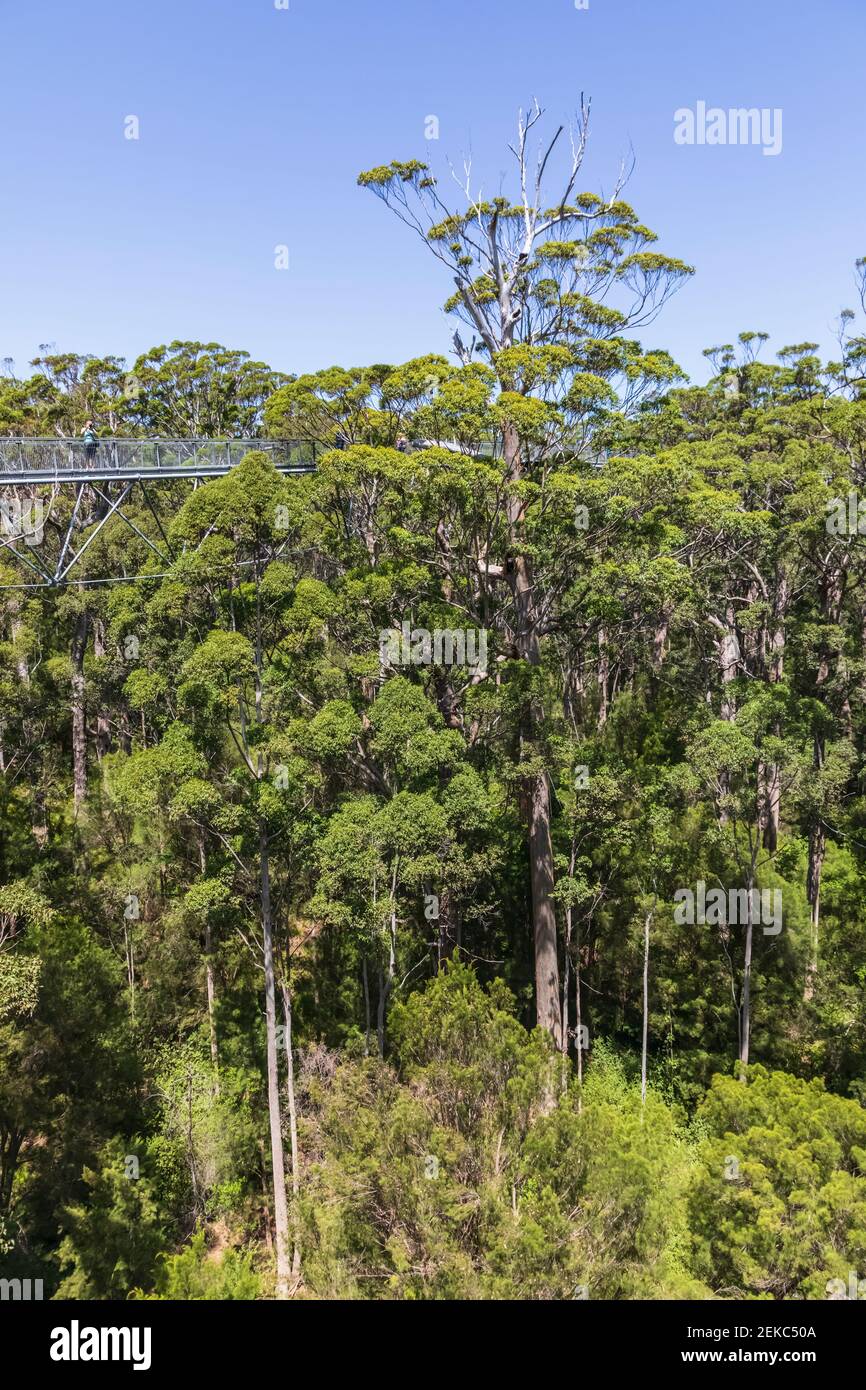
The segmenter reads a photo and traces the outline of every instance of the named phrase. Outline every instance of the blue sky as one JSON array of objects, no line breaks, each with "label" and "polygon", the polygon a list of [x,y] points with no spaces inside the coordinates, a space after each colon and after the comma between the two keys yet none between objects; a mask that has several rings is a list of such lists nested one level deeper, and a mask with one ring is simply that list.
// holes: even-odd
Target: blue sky
[{"label": "blue sky", "polygon": [[[443,267],[355,180],[359,171],[394,158],[427,157],[441,174],[471,150],[474,171],[489,190],[508,167],[517,108],[538,96],[553,125],[575,112],[581,89],[593,97],[592,132],[581,185],[594,191],[610,189],[622,156],[633,148],[636,166],[625,196],[660,237],[659,248],[695,264],[698,273],[643,336],[648,345],[667,347],[697,380],[706,374],[700,350],[750,328],[771,333],[769,351],[810,338],[830,348],[837,311],[855,302],[853,260],[866,252],[866,180],[863,173],[863,62],[866,4],[855,0],[590,0],[586,11],[564,0],[290,0],[288,12],[269,0],[29,0],[0,0],[2,179],[0,183],[0,357],[12,356],[20,372],[44,342],[65,350],[127,356],[174,338],[218,340],[290,372],[391,360],[449,348],[451,327],[439,308],[451,288]],[[673,141],[674,110],[703,100],[711,106],[782,108],[784,139],[778,158],[753,147],[682,147]],[[133,114],[141,122],[138,141],[124,139],[124,119]],[[274,269],[274,246],[289,246],[289,270]],[[425,118],[438,116],[440,140],[424,141]]]}]

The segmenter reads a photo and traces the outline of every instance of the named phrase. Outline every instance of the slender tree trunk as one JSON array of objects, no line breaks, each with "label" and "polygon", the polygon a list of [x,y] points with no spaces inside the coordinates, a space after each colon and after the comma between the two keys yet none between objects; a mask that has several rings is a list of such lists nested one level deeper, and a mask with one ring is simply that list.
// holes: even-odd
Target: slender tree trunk
[{"label": "slender tree trunk", "polygon": [[365,954],[362,960],[362,975],[365,1011],[365,1036],[364,1055],[369,1057],[370,1044],[371,1022],[371,1013],[369,979],[367,958]]},{"label": "slender tree trunk", "polygon": [[[564,1094],[567,1087],[567,1065],[569,1041],[569,1000],[572,926],[573,910],[570,904],[566,907],[566,929],[563,970],[561,1039],[560,1044],[562,1057],[561,1078],[561,1088]],[[573,875],[574,851],[572,848],[571,871]]]},{"label": "slender tree trunk", "polygon": [[652,906],[645,915],[644,926],[644,946],[642,992],[642,1037],[641,1060],[641,1094],[642,1112],[646,1102],[647,1082],[648,1038],[648,990],[650,947],[650,932],[655,910],[655,897]]},{"label": "slender tree trunk", "polygon": [[[101,704],[97,713],[96,730],[96,749],[97,759],[101,761],[104,756],[109,752],[111,744],[111,726],[105,709]],[[106,650],[104,625],[101,619],[95,619],[93,627],[94,645],[94,657],[98,659],[105,656]]]},{"label": "slender tree trunk", "polygon": [[293,1008],[290,982],[286,981],[282,987],[282,996],[285,1046],[287,1067],[286,1091],[290,1125],[290,1151],[293,1204],[292,1234],[293,1238],[292,1271],[293,1284],[296,1286],[300,1276],[301,1259],[299,1205],[300,1179],[293,1046]]},{"label": "slender tree trunk", "polygon": [[826,834],[822,824],[818,823],[810,827],[808,858],[807,883],[807,896],[810,907],[810,936],[809,953],[804,991],[804,1001],[808,1002],[813,998],[818,974],[820,903],[820,892],[823,864],[826,848]]},{"label": "slender tree trunk", "polygon": [[207,1003],[211,1057],[212,1061],[214,1094],[219,1098],[220,1092],[219,1067],[219,1054],[215,1015],[215,985],[213,963],[213,952],[212,929],[209,917],[205,919],[205,951]]},{"label": "slender tree trunk", "polygon": [[385,1023],[387,1003],[393,990],[396,971],[396,888],[399,860],[395,859],[392,877],[391,894],[391,908],[388,943],[388,959],[387,978],[381,966],[379,973],[379,992],[377,1016],[377,1029],[379,1052],[380,1057],[384,1058],[385,1042]]},{"label": "slender tree trunk", "polygon": [[[205,955],[207,1006],[211,1057],[212,1061],[214,1094],[218,1097],[220,1094],[218,1042],[215,1015],[215,981],[214,976],[212,928],[209,913],[205,913]],[[201,877],[206,878],[206,853],[203,833],[200,833],[198,842]]]},{"label": "slender tree trunk", "polygon": [[749,1059],[751,1016],[751,982],[753,939],[753,923],[752,900],[753,879],[750,875],[748,886],[747,905],[747,919],[740,1015],[740,1046],[739,1059],[742,1065],[741,1078],[744,1082]]},{"label": "slender tree trunk", "polygon": [[270,894],[269,853],[267,831],[264,821],[259,822],[259,843],[261,874],[261,909],[263,933],[266,1013],[267,1071],[268,1106],[274,1193],[274,1218],[277,1270],[277,1299],[287,1299],[290,1271],[288,1252],[289,1234],[286,1189],[286,1181],[279,1092],[276,1029],[274,955]]},{"label": "slender tree trunk", "polygon": [[578,1099],[578,1114],[582,1113],[583,1054],[582,1039],[582,999],[581,976],[581,953],[580,930],[578,926],[575,959],[575,1023],[577,1074],[579,1088]]},{"label": "slender tree trunk", "polygon": [[264,1220],[265,1242],[269,1257],[273,1255],[272,1217],[271,1214],[270,1193],[267,1177],[267,1162],[263,1141],[259,1137],[258,1144],[261,1163],[262,1193]]},{"label": "slender tree trunk", "polygon": [[455,897],[451,890],[444,887],[439,897],[439,913],[437,939],[437,958],[439,964],[452,956],[456,942],[456,904]]},{"label": "slender tree trunk", "polygon": [[[770,684],[777,684],[783,679],[784,671],[786,620],[790,597],[790,588],[787,574],[782,568],[777,575],[774,594],[773,619],[768,641],[769,677]],[[766,770],[766,825],[764,833],[764,847],[771,853],[776,852],[781,816],[781,771],[777,764],[769,764]],[[773,732],[778,736],[781,731],[778,721]]]},{"label": "slender tree trunk", "polygon": [[[32,788],[32,794],[30,812],[33,837],[41,849],[48,843],[49,834],[45,802],[44,773],[40,752],[34,762],[33,774],[28,780]],[[25,708],[29,706],[31,677],[26,651],[22,646],[17,655],[17,673],[24,692]],[[40,747],[41,742],[35,721],[26,713],[23,720],[23,728],[26,741],[33,751]],[[11,624],[11,633],[13,645],[19,640],[21,625],[16,606]]]},{"label": "slender tree trunk", "polygon": [[[765,821],[763,839],[764,846],[771,854],[777,850],[781,808],[781,778],[780,769],[777,764],[768,764],[763,770],[764,781],[763,790],[765,805]],[[778,725],[775,731],[778,735],[779,730]]]},{"label": "slender tree trunk", "polygon": [[652,670],[657,674],[661,671],[666,657],[671,615],[671,609],[664,608],[654,630],[652,651],[650,659]]},{"label": "slender tree trunk", "polygon": [[88,613],[82,612],[77,619],[71,647],[72,676],[71,682],[73,774],[74,809],[77,814],[86,796],[87,780],[86,719],[84,661],[89,624]]},{"label": "slender tree trunk", "polygon": [[379,983],[377,1010],[377,1032],[378,1050],[380,1058],[384,1058],[385,1032],[385,1012],[387,997],[387,989],[384,970],[380,964],[378,975]]},{"label": "slender tree trunk", "polygon": [[132,1024],[135,1025],[136,1017],[135,972],[134,949],[126,919],[124,919],[124,939],[127,976],[130,998],[130,1016]]},{"label": "slender tree trunk", "polygon": [[733,721],[736,715],[736,705],[731,687],[739,674],[740,650],[736,627],[736,620],[733,606],[729,605],[726,611],[724,623],[716,620],[721,631],[717,646],[722,688],[722,697],[719,717],[728,722]]},{"label": "slender tree trunk", "polygon": [[0,1131],[0,1213],[8,1213],[11,1204],[12,1190],[19,1154],[25,1137],[23,1133],[11,1130],[9,1131]]},{"label": "slender tree trunk", "polygon": [[607,638],[607,634],[604,628],[600,628],[598,635],[597,682],[599,704],[597,719],[597,727],[600,731],[605,727],[608,718],[609,706],[610,661]]},{"label": "slender tree trunk", "polygon": [[[268,833],[267,823],[261,817],[258,824],[259,840],[261,916],[262,921],[266,1014],[267,1089],[274,1195],[274,1222],[277,1272],[276,1293],[278,1299],[287,1299],[289,1295],[289,1229],[286,1190],[286,1179],[280,1103],[276,1033],[276,992]],[[263,695],[263,661],[262,616],[259,567],[257,562],[254,573],[256,590],[255,696],[255,718],[258,725],[264,722]],[[257,774],[259,781],[263,775],[262,754],[258,751]],[[245,745],[247,743],[245,722],[242,726]]]}]

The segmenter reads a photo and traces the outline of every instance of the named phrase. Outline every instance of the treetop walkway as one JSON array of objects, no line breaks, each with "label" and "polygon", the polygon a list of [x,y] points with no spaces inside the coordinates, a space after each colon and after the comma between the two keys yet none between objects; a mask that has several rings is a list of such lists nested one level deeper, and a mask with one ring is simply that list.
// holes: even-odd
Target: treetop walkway
[{"label": "treetop walkway", "polygon": [[172,478],[210,478],[227,474],[250,450],[260,450],[271,456],[278,471],[291,474],[313,472],[317,455],[324,449],[312,441],[241,439],[159,439],[99,438],[95,443],[59,438],[22,438],[0,438],[0,485],[91,482],[158,480]]},{"label": "treetop walkway", "polygon": [[[175,479],[191,479],[194,489],[200,481],[225,475],[253,450],[265,452],[282,474],[306,474],[315,471],[316,459],[325,449],[312,441],[241,439],[138,439],[107,437],[84,439],[10,437],[0,439],[0,562],[14,556],[31,574],[24,581],[2,579],[0,588],[41,589],[72,583],[108,583],[145,576],[128,575],[121,560],[117,572],[95,579],[70,578],[70,572],[113,517],[119,518],[168,568],[176,556],[166,536],[151,489]],[[158,533],[150,536],[124,508],[135,493],[147,506],[155,519]],[[63,497],[69,498],[69,506],[59,505]]]}]

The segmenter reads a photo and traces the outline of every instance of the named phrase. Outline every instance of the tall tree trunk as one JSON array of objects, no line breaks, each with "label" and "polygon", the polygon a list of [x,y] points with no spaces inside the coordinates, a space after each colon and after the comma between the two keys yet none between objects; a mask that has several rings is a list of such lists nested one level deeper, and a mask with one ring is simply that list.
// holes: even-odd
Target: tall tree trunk
[{"label": "tall tree trunk", "polygon": [[[211,1057],[212,1061],[214,1094],[218,1097],[220,1093],[218,1042],[215,1017],[215,984],[213,962],[213,951],[212,928],[209,913],[205,913],[205,957],[207,1006]],[[206,855],[204,834],[200,831],[198,844],[200,867],[202,878],[206,878]]]},{"label": "tall tree trunk", "polygon": [[[807,874],[807,897],[810,908],[810,939],[803,998],[806,1003],[813,998],[818,975],[819,955],[820,894],[824,858],[826,851],[826,831],[819,809],[815,822],[810,826]],[[829,624],[838,622],[844,591],[844,577],[840,569],[834,569],[822,585],[822,615]],[[830,678],[830,661],[825,647],[820,658],[816,678],[819,699],[824,697],[823,688]],[[822,768],[825,756],[825,738],[819,734],[813,739],[813,765],[816,771]],[[861,611],[861,636],[866,637],[866,606]],[[842,713],[847,737],[851,737],[850,724]]]},{"label": "tall tree trunk", "polygon": [[563,969],[562,998],[562,1017],[560,1049],[561,1053],[561,1089],[564,1094],[567,1089],[568,1071],[569,1007],[570,970],[571,910],[567,910],[567,928]]},{"label": "tall tree trunk", "polygon": [[369,977],[367,957],[365,955],[362,959],[362,977],[365,1011],[365,1036],[364,1055],[369,1057],[371,1026],[371,1009],[370,1000]]},{"label": "tall tree trunk", "polygon": [[654,629],[652,652],[650,658],[652,670],[657,674],[661,671],[666,656],[672,610],[668,607],[664,607]]},{"label": "tall tree trunk", "polygon": [[742,1065],[741,1078],[744,1082],[749,1059],[751,1016],[751,983],[753,940],[753,922],[752,901],[753,877],[749,876],[747,910],[747,921],[740,1012],[740,1042],[739,1059]]},{"label": "tall tree trunk", "polygon": [[602,626],[598,633],[597,682],[599,704],[596,727],[600,730],[604,728],[608,720],[609,704],[610,659],[606,631]]},{"label": "tall tree trunk", "polygon": [[[27,778],[32,790],[30,810],[32,833],[41,850],[47,844],[49,836],[45,800],[44,775],[41,754],[41,738],[35,721],[26,711],[23,720],[23,731],[28,747],[33,750],[34,760],[32,774]],[[16,661],[17,674],[23,690],[25,710],[29,710],[31,677],[26,650],[22,644],[18,649]],[[20,605],[18,601],[14,601],[11,631],[13,645],[17,644],[21,634]]]},{"label": "tall tree trunk", "polygon": [[385,1024],[387,1004],[393,989],[396,972],[396,888],[399,861],[397,857],[394,864],[391,889],[391,908],[388,941],[388,958],[387,977],[381,966],[379,972],[379,993],[377,1015],[377,1030],[379,1054],[384,1059],[385,1045]]},{"label": "tall tree trunk", "polygon": [[809,952],[803,998],[806,1003],[813,999],[818,973],[820,903],[821,878],[826,847],[826,835],[823,825],[819,822],[812,825],[809,836],[807,880],[807,897],[810,908],[810,935]]},{"label": "tall tree trunk", "polygon": [[380,1058],[384,1058],[385,1042],[385,1013],[387,998],[387,987],[384,970],[380,963],[378,974],[378,981],[379,985],[377,1007],[377,1034],[378,1050]]},{"label": "tall tree trunk", "polygon": [[[277,1047],[274,951],[271,897],[268,831],[266,821],[260,817],[258,822],[259,838],[261,916],[263,937],[263,959],[265,980],[267,1076],[268,1106],[274,1193],[274,1219],[277,1273],[276,1293],[279,1300],[289,1297],[289,1230],[286,1191],[286,1181],[279,1088]],[[255,689],[255,720],[260,727],[264,722],[262,612],[259,568],[257,563],[254,570],[256,596]],[[257,756],[257,776],[260,781],[264,774],[262,755],[260,750]],[[246,728],[242,722],[243,737],[246,745]]]},{"label": "tall tree trunk", "polygon": [[267,1063],[267,1089],[274,1195],[274,1220],[277,1268],[277,1299],[288,1298],[290,1270],[288,1253],[289,1235],[285,1168],[279,1093],[276,1030],[274,955],[270,892],[269,852],[267,830],[264,820],[259,822],[259,843],[261,874],[261,910],[264,950]]},{"label": "tall tree trunk", "polygon": [[[556,923],[552,892],[555,880],[550,822],[551,818],[549,780],[545,770],[531,774],[527,785],[528,828],[536,990],[536,1021],[558,1043],[561,1036],[561,1018]],[[519,498],[510,498],[508,508],[512,555],[506,571],[515,606],[515,634],[518,654],[534,666],[541,664],[530,560],[521,552],[522,515],[523,505]],[[516,482],[523,475],[519,435],[513,425],[507,422],[503,428],[503,452],[509,479]],[[530,701],[524,712],[524,738],[532,745],[536,743],[543,721],[543,712],[537,701]]]},{"label": "tall tree trunk", "polygon": [[736,713],[736,706],[731,686],[739,674],[740,650],[736,627],[736,620],[733,606],[729,605],[726,611],[724,623],[716,618],[715,622],[720,631],[717,648],[722,687],[722,697],[719,717],[728,722],[734,721]]},{"label": "tall tree trunk", "polygon": [[[111,744],[111,729],[109,719],[104,707],[101,703],[97,713],[96,730],[96,752],[99,761],[109,752]],[[96,618],[93,626],[94,638],[94,657],[98,659],[104,656],[106,651],[104,625],[101,619]]]},{"label": "tall tree trunk", "polygon": [[650,951],[650,931],[655,911],[655,897],[652,906],[645,915],[644,926],[644,947],[642,989],[642,1037],[641,1060],[641,1095],[642,1113],[646,1103],[647,1081],[648,1037],[648,986]]},{"label": "tall tree trunk", "polygon": [[19,1155],[25,1136],[21,1131],[0,1129],[0,1213],[8,1213],[11,1203],[13,1184]]},{"label": "tall tree trunk", "polygon": [[[720,704],[720,718],[727,722],[733,722],[736,716],[736,705],[732,685],[738,674],[740,659],[740,650],[733,605],[727,605],[724,622],[713,616],[712,621],[719,630],[720,634],[716,644],[719,664],[722,688]],[[722,770],[719,774],[719,787],[722,798],[726,797],[730,791],[730,774]],[[720,824],[725,825],[728,819],[728,812],[724,804],[719,816]]]},{"label": "tall tree trunk", "polygon": [[[764,801],[765,817],[763,840],[764,847],[772,854],[777,850],[781,808],[781,773],[778,764],[762,765],[763,783],[762,797]],[[778,735],[779,729],[777,724],[775,731]]]},{"label": "tall tree trunk", "polygon": [[[773,604],[773,619],[768,643],[769,677],[770,684],[776,684],[782,680],[784,672],[785,638],[785,627],[790,598],[790,588],[787,574],[783,568],[778,570],[776,580]],[[764,833],[764,846],[771,854],[777,849],[781,812],[781,771],[777,764],[769,764],[766,770],[766,823]],[[778,736],[781,732],[778,721],[773,732]]]},{"label": "tall tree trunk", "polygon": [[561,1020],[556,919],[552,894],[554,886],[553,855],[550,827],[551,816],[549,784],[546,772],[532,778],[530,816],[530,859],[532,892],[534,908],[534,944],[537,1024],[549,1032],[556,1041],[561,1035]]},{"label": "tall tree trunk", "polygon": [[578,1113],[582,1113],[583,1054],[582,1039],[582,986],[580,929],[578,925],[578,931],[575,956],[575,1025],[577,1072],[578,1084],[581,1089],[578,1094]]},{"label": "tall tree trunk", "polygon": [[[293,1049],[293,1009],[290,983],[287,979],[281,987],[284,1023],[284,1035],[287,1067],[286,1092],[290,1126],[290,1151],[293,1204],[292,1238],[293,1242],[292,1263],[292,1277],[295,1287],[300,1277],[301,1263],[299,1204],[300,1179]],[[285,968],[289,971],[288,959]]]},{"label": "tall tree trunk", "polygon": [[74,808],[76,815],[86,795],[87,781],[86,720],[84,662],[89,624],[88,614],[84,611],[77,617],[71,648],[72,677],[71,682],[73,772],[73,792]]},{"label": "tall tree trunk", "polygon": [[[566,928],[563,973],[561,1031],[561,1049],[562,1059],[561,1082],[562,1091],[565,1092],[567,1085],[567,1065],[569,1041],[569,998],[572,932],[573,928],[573,908],[569,900],[565,914]],[[576,846],[573,836],[572,838],[568,877],[573,878],[576,859]]]}]

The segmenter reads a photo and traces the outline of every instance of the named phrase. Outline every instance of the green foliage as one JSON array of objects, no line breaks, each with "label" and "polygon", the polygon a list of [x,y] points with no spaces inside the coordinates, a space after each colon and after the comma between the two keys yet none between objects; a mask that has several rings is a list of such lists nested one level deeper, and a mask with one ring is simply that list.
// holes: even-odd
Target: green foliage
[{"label": "green foliage", "polygon": [[[866,578],[858,535],[826,523],[860,486],[866,433],[865,340],[845,316],[838,363],[823,363],[807,341],[761,363],[762,332],[708,350],[711,380],[688,385],[668,352],[632,337],[688,274],[618,196],[530,189],[449,210],[427,165],[396,161],[359,181],[417,225],[452,275],[452,309],[473,334],[455,353],[284,377],[221,345],[177,342],[144,353],[130,375],[121,359],[46,353],[27,380],[0,378],[0,429],[73,435],[93,416],[101,433],[294,437],[319,444],[314,474],[283,477],[261,449],[201,487],[169,478],[96,531],[84,504],[76,584],[25,590],[20,556],[3,551],[0,639],[0,1250],[68,1297],[254,1298],[272,1295],[273,1137],[285,1148],[292,1291],[318,1298],[823,1298],[828,1279],[864,1270],[866,1061],[866,804],[863,787]],[[781,931],[754,920],[682,921],[676,893],[701,883],[738,896],[751,887],[783,896]],[[485,636],[487,666],[435,653],[435,630]],[[72,502],[60,489],[42,555],[53,566]],[[563,1028],[535,1029],[537,979],[563,1011]],[[535,930],[549,910],[555,944],[540,971]],[[387,653],[393,631],[409,633],[409,660]],[[265,1016],[263,966],[271,973],[276,1018]]]},{"label": "green foliage", "polygon": [[230,1248],[217,1253],[206,1250],[205,1232],[199,1229],[181,1252],[161,1257],[156,1280],[156,1291],[150,1295],[139,1294],[135,1296],[170,1300],[191,1301],[213,1301],[254,1300],[260,1296],[260,1279],[253,1267],[251,1254]]},{"label": "green foliage", "polygon": [[707,1132],[689,1199],[696,1267],[723,1297],[825,1298],[827,1282],[861,1268],[866,1258],[866,1112],[856,1102],[826,1093],[821,1081],[809,1082],[757,1066],[750,1068],[747,1083],[717,1075],[697,1115]]},{"label": "green foliage", "polygon": [[692,1160],[683,1134],[665,1105],[653,1095],[646,1109],[613,1058],[601,1056],[583,1093],[573,1087],[557,1101],[553,1094],[557,1069],[547,1038],[526,1032],[513,1016],[513,1001],[500,982],[483,991],[470,969],[455,963],[393,1014],[396,1066],[342,1061],[326,1089],[314,1080],[310,1086],[310,1142],[322,1156],[310,1172],[304,1202],[304,1241],[310,1290],[321,1297],[455,1298],[706,1297],[709,1292],[688,1272],[684,1194]]},{"label": "green foliage", "polygon": [[63,1214],[64,1233],[57,1255],[65,1272],[56,1297],[76,1299],[123,1299],[132,1287],[149,1282],[165,1238],[161,1218],[150,1180],[143,1174],[135,1178],[130,1175],[122,1140],[114,1139],[104,1146],[98,1157],[98,1168],[85,1168],[82,1176],[86,1196],[84,1201],[67,1207]]}]

